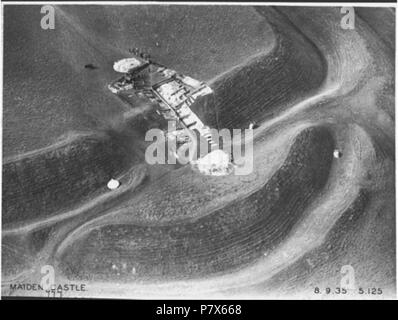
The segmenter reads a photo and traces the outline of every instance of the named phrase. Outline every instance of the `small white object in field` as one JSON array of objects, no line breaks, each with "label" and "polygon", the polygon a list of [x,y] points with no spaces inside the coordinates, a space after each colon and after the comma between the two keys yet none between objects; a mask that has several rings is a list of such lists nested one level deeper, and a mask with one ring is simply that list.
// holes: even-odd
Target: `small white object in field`
[{"label": "small white object in field", "polygon": [[119,181],[115,179],[112,179],[108,182],[107,187],[112,190],[116,189],[120,186],[120,182]]},{"label": "small white object in field", "polygon": [[333,154],[335,158],[341,158],[342,154],[339,150],[335,149],[337,150],[334,150]]}]

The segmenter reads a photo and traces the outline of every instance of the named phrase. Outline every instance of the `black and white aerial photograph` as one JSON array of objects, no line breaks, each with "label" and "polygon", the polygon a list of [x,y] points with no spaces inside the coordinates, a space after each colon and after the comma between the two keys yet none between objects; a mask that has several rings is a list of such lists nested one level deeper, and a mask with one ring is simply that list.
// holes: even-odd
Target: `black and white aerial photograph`
[{"label": "black and white aerial photograph", "polygon": [[[185,3],[45,3],[2,3],[2,189],[1,212],[1,297],[40,298],[172,299],[329,300],[396,300],[395,79],[395,6],[294,5]],[[160,303],[156,314],[176,314],[181,311]],[[242,311],[239,304],[228,305],[222,312],[237,315]],[[210,311],[186,309],[179,316]]]}]

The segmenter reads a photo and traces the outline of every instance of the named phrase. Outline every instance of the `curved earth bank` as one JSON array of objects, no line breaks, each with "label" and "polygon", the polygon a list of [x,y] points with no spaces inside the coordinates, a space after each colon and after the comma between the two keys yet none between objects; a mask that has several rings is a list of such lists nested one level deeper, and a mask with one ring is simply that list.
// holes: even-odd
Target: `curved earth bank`
[{"label": "curved earth bank", "polygon": [[[389,13],[386,24],[371,24],[372,11],[363,8],[357,17],[355,30],[340,29],[340,8],[247,7],[228,11],[232,16],[242,9],[240,19],[249,18],[270,38],[267,47],[248,42],[246,59],[235,57],[209,81],[215,92],[215,100],[200,111],[218,127],[243,128],[255,120],[260,126],[254,133],[254,172],[248,176],[204,177],[185,167],[177,170],[149,168],[147,178],[139,179],[138,186],[114,201],[107,201],[85,215],[81,214],[35,228],[27,234],[14,233],[3,237],[3,291],[7,292],[7,281],[36,281],[42,264],[55,265],[60,281],[82,281],[88,284],[90,296],[156,297],[201,296],[228,297],[240,295],[258,297],[313,297],[313,287],[339,286],[341,266],[354,266],[358,286],[384,287],[384,297],[391,297],[395,292],[394,84],[392,40],[387,36]],[[97,178],[126,173],[141,162],[144,145],[136,142],[143,130],[130,131],[122,116],[96,128],[102,138],[91,144],[85,140],[75,148],[73,142],[66,148],[77,152],[50,151],[32,153],[4,163],[3,173],[13,187],[3,191],[7,212],[3,219],[3,232],[7,230],[7,223],[25,222],[25,228],[32,221],[59,214],[71,206],[48,196],[50,187],[65,188],[65,184],[57,180],[59,165],[53,172],[54,177],[42,174],[43,162],[63,164],[66,158],[71,160],[69,180],[74,178],[75,164],[84,159],[97,165],[86,167]],[[86,11],[59,8],[66,26],[73,22],[83,39],[91,32],[89,47],[98,48],[103,33],[89,18],[85,23],[83,18],[93,9],[107,22],[111,35],[130,28],[124,18],[117,24],[108,17],[126,17],[116,8],[90,9]],[[156,20],[175,14],[172,7],[146,14]],[[218,14],[205,18],[191,9],[183,9],[205,25]],[[19,201],[30,182],[33,187],[31,201]],[[98,192],[96,181],[90,179],[93,193]],[[36,208],[30,215],[26,208],[30,202]],[[193,60],[185,64],[195,75]],[[334,149],[341,151],[342,158],[333,158]],[[230,39],[220,49],[225,48],[238,39]],[[81,151],[89,149],[87,158],[80,157]],[[119,39],[111,38],[118,43],[113,47],[121,50]],[[82,181],[74,179],[72,185],[79,186]],[[113,152],[120,152],[113,163]],[[84,202],[84,192],[77,195]],[[44,183],[36,184],[44,176]]]}]

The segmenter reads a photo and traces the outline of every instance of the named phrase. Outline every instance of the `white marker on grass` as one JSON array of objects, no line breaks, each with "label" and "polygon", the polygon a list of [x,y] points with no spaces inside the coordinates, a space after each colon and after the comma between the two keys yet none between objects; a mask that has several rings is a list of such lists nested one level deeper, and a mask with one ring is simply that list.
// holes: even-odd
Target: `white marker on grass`
[{"label": "white marker on grass", "polygon": [[107,187],[111,190],[117,189],[120,185],[120,182],[118,180],[112,179],[108,182]]},{"label": "white marker on grass", "polygon": [[335,158],[341,158],[342,154],[339,150],[335,149],[337,150],[334,150],[333,155]]}]

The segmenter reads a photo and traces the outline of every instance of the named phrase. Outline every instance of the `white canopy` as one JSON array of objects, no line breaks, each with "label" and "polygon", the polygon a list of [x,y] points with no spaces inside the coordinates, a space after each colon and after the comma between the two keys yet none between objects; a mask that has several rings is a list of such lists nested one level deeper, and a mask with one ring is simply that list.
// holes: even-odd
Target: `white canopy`
[{"label": "white canopy", "polygon": [[200,172],[206,175],[213,175],[218,176],[227,175],[231,172],[232,166],[230,162],[228,154],[221,150],[215,150],[194,162],[192,164],[196,166]]},{"label": "white canopy", "polygon": [[130,70],[138,67],[142,65],[142,62],[135,58],[125,58],[114,63],[113,67],[116,72],[125,73],[126,73]]}]

